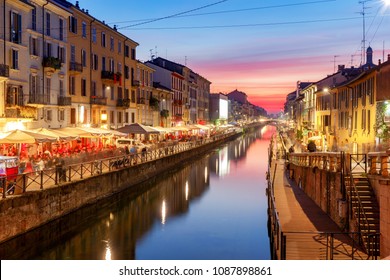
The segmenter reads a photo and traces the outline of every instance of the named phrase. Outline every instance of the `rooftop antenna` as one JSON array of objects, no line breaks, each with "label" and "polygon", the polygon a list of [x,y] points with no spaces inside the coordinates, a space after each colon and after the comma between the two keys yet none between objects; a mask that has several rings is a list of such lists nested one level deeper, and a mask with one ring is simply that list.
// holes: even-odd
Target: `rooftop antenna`
[{"label": "rooftop antenna", "polygon": [[185,66],[187,66],[187,56],[185,56]]},{"label": "rooftop antenna", "polygon": [[333,73],[337,72],[336,71],[336,57],[339,57],[339,55],[334,55],[333,64],[334,62],[334,69]]},{"label": "rooftop antenna", "polygon": [[360,3],[358,4],[362,4],[362,11],[359,13],[362,15],[363,21],[363,34],[362,45],[362,49],[361,64],[364,65],[366,61],[365,60],[365,53],[366,49],[365,44],[366,40],[365,27],[365,21],[366,9],[370,8],[365,6],[366,3],[372,1],[370,0],[363,0],[358,2]]}]

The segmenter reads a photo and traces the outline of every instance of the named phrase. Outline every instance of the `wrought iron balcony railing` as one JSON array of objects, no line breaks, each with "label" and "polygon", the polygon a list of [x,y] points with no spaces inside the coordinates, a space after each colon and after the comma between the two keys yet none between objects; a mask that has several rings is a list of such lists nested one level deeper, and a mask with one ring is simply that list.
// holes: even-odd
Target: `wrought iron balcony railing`
[{"label": "wrought iron balcony railing", "polygon": [[91,104],[96,105],[107,105],[107,98],[105,97],[95,96],[91,96],[90,101]]},{"label": "wrought iron balcony railing", "polygon": [[58,105],[61,106],[70,106],[72,104],[71,99],[71,97],[59,96],[58,99]]}]

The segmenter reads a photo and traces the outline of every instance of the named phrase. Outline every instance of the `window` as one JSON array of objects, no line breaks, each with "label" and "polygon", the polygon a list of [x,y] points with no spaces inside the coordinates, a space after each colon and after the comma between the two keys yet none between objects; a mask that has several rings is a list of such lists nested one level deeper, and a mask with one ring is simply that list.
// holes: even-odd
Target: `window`
[{"label": "window", "polygon": [[50,33],[51,29],[51,17],[50,13],[46,13],[46,35],[49,36],[50,36],[51,32]]},{"label": "window", "polygon": [[58,46],[58,58],[60,59],[61,63],[64,63],[66,59],[65,51],[65,47],[62,47]]},{"label": "window", "polygon": [[129,67],[125,65],[124,69],[124,73],[125,79],[129,79]]},{"label": "window", "polygon": [[11,60],[12,58],[11,64],[11,68],[17,70],[19,69],[19,56],[18,58],[19,53],[18,50],[12,49],[11,52]]},{"label": "window", "polygon": [[135,123],[135,113],[131,113],[131,122],[134,123]]},{"label": "window", "polygon": [[114,86],[110,87],[110,94],[111,100],[115,100],[115,98],[114,87],[112,87]]},{"label": "window", "polygon": [[81,79],[81,96],[86,96],[86,79]]},{"label": "window", "polygon": [[136,51],[133,47],[131,50],[131,59],[135,60],[136,58]]},{"label": "window", "polygon": [[59,80],[59,96],[63,97],[64,95],[65,97],[64,90],[64,84],[63,80]]},{"label": "window", "polygon": [[77,34],[77,18],[76,18],[72,16],[70,16],[69,19],[69,31],[73,33]]},{"label": "window", "polygon": [[63,19],[60,18],[59,21],[59,36],[61,41],[65,40],[64,39],[64,23]]},{"label": "window", "polygon": [[32,10],[32,19],[31,17],[32,21],[32,30],[35,30],[36,32],[37,28],[37,17],[36,8],[35,6]]},{"label": "window", "polygon": [[106,47],[106,35],[103,31],[101,34],[101,45],[102,47]]},{"label": "window", "polygon": [[118,123],[122,123],[122,112],[117,112],[117,121]]},{"label": "window", "polygon": [[135,102],[136,98],[135,97],[135,90],[132,90],[131,95],[131,102]]},{"label": "window", "polygon": [[120,41],[118,41],[118,53],[120,54],[122,51],[122,42]]},{"label": "window", "polygon": [[123,99],[122,92],[122,87],[118,87],[118,99]]},{"label": "window", "polygon": [[51,57],[52,55],[52,44],[50,43],[46,43],[46,57]]},{"label": "window", "polygon": [[35,96],[38,92],[38,76],[36,75],[31,75],[30,73],[30,90],[29,94],[33,96]]},{"label": "window", "polygon": [[98,70],[98,56],[95,54],[93,54],[92,65],[93,70]]},{"label": "window", "polygon": [[72,124],[76,124],[76,110],[75,108],[71,108],[70,115],[70,123]]},{"label": "window", "polygon": [[60,121],[60,122],[65,120],[65,111],[64,109],[60,109],[58,112],[58,121]]},{"label": "window", "polygon": [[110,111],[110,123],[113,124],[115,123],[115,111]]},{"label": "window", "polygon": [[36,38],[32,38],[31,36],[30,41],[30,55],[39,56],[39,52],[37,51],[39,50],[38,43],[38,39]]},{"label": "window", "polygon": [[86,67],[87,62],[86,59],[87,53],[86,55],[86,50],[82,49],[84,50],[81,50],[81,56],[82,66],[85,67]]},{"label": "window", "polygon": [[104,57],[102,57],[102,71],[105,71],[106,69],[106,58]]},{"label": "window", "polygon": [[73,45],[71,45],[70,48],[71,52],[70,57],[70,62],[75,62],[76,60],[76,47]]},{"label": "window", "polygon": [[95,43],[97,42],[97,33],[96,28],[92,28],[92,42]]},{"label": "window", "polygon": [[75,95],[76,93],[75,88],[76,84],[75,86],[76,81],[75,83],[75,78],[74,76],[70,76],[69,79],[69,94],[71,95]]},{"label": "window", "polygon": [[114,38],[112,37],[110,37],[110,50],[113,51],[114,51]]},{"label": "window", "polygon": [[129,52],[129,46],[125,45],[125,56],[128,57],[129,57],[130,53]]},{"label": "window", "polygon": [[82,37],[85,38],[87,37],[87,26],[85,22],[82,22]]},{"label": "window", "polygon": [[125,116],[124,121],[125,123],[129,123],[129,113],[127,112],[125,112]]},{"label": "window", "polygon": [[21,15],[11,11],[10,14],[10,41],[17,44],[21,44],[22,35],[21,30],[21,25],[22,27],[21,20],[22,20]]},{"label": "window", "polygon": [[46,96],[49,97],[50,97],[51,91],[51,78],[46,78]]},{"label": "window", "polygon": [[122,64],[118,62],[117,67],[117,72],[122,73]]},{"label": "window", "polygon": [[109,71],[114,72],[115,72],[114,67],[114,60],[113,59],[109,59]]},{"label": "window", "polygon": [[47,121],[51,121],[52,119],[52,110],[46,110],[46,119]]}]

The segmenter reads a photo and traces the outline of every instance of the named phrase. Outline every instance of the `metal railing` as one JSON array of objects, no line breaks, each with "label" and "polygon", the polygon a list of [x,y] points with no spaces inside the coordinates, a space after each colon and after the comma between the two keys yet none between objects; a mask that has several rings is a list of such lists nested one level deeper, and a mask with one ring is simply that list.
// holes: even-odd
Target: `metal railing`
[{"label": "metal railing", "polygon": [[50,188],[66,182],[71,182],[106,173],[116,170],[156,160],[196,148],[217,141],[228,138],[238,133],[236,132],[231,132],[225,134],[217,135],[200,140],[185,142],[170,143],[164,146],[149,151],[130,154],[123,154],[105,158],[86,161],[81,163],[65,165],[58,165],[54,167],[42,170],[19,174],[11,179],[4,177],[0,178],[0,189],[2,193],[2,199],[10,195],[19,194],[29,191],[40,190]]}]

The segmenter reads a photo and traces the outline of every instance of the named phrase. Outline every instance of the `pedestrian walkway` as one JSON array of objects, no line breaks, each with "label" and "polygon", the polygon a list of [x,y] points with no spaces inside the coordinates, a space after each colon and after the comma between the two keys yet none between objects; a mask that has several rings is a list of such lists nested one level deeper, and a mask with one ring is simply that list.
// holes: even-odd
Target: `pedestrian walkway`
[{"label": "pedestrian walkway", "polygon": [[367,255],[358,248],[357,243],[348,235],[342,232],[335,222],[312,200],[292,181],[287,178],[284,167],[285,163],[284,159],[273,159],[271,164],[270,173],[270,182],[273,182],[273,193],[275,205],[275,210],[279,219],[279,231],[280,237],[275,237],[275,240],[280,240],[280,244],[276,244],[276,258],[281,259],[308,260],[333,259],[367,259]]}]

